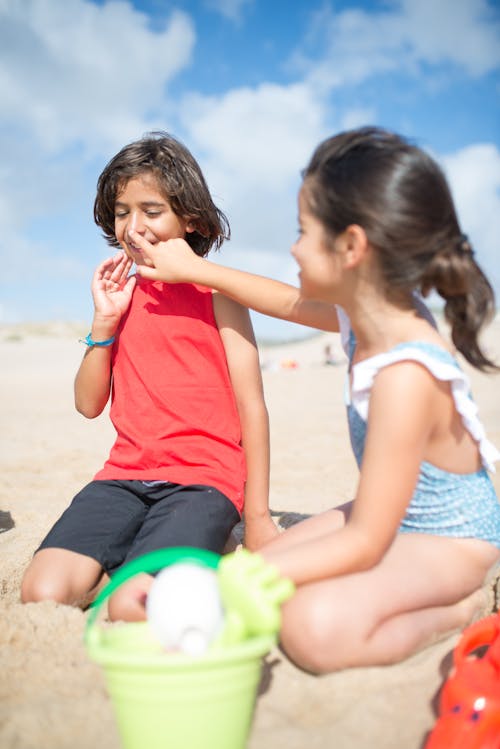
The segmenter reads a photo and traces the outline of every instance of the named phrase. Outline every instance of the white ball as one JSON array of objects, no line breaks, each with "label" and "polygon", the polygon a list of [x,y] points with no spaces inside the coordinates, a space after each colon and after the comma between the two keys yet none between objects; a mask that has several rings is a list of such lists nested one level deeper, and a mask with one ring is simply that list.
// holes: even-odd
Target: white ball
[{"label": "white ball", "polygon": [[153,632],[167,650],[176,650],[191,655],[202,655],[221,630],[224,617],[215,570],[190,562],[179,562],[163,569],[156,577],[150,589],[146,603],[147,618]]}]

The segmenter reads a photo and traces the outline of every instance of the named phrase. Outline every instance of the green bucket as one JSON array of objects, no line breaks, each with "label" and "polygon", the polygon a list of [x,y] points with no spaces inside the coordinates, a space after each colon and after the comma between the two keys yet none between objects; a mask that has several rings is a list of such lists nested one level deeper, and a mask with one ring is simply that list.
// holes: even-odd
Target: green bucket
[{"label": "green bucket", "polygon": [[85,638],[88,655],[103,668],[108,691],[112,701],[124,749],[244,749],[249,734],[262,665],[262,657],[275,645],[276,637],[272,635],[258,636],[237,644],[211,650],[199,657],[165,652],[152,633],[147,622],[115,624],[106,627],[97,623],[97,613],[102,604],[123,582],[139,572],[154,572],[178,561],[193,561],[216,569],[220,558],[213,553],[189,548],[179,548],[152,552],[126,565],[100,593],[89,616]]}]

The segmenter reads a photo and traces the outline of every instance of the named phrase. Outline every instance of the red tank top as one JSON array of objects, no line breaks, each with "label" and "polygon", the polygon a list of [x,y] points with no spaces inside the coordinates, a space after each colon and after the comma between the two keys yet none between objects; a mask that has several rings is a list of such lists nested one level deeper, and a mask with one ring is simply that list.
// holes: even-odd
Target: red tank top
[{"label": "red tank top", "polygon": [[190,284],[167,284],[138,279],[130,306],[120,325],[112,356],[112,396],[110,417],[118,435],[104,466],[94,479],[162,480],[182,484],[205,484],[220,489],[242,512],[246,469],[241,440],[240,424],[223,346],[214,316],[211,290]]}]

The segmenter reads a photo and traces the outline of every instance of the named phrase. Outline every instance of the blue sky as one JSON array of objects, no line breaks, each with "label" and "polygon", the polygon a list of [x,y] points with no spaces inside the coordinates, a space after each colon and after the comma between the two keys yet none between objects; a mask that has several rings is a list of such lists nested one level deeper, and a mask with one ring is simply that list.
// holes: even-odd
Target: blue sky
[{"label": "blue sky", "polygon": [[[3,259],[0,286],[0,323],[49,320],[92,321],[90,282],[93,269],[109,252],[92,220],[96,179],[109,158],[126,143],[153,129],[167,130],[182,140],[199,160],[217,204],[229,215],[233,236],[217,256],[220,262],[296,283],[297,269],[288,251],[296,235],[296,196],[302,170],[318,141],[342,129],[367,124],[383,125],[409,136],[435,156],[448,174],[464,231],[468,233],[500,299],[500,6],[498,0],[224,0],[22,0],[0,0],[0,251]],[[305,330],[254,315],[256,331],[261,338],[298,336]]]}]

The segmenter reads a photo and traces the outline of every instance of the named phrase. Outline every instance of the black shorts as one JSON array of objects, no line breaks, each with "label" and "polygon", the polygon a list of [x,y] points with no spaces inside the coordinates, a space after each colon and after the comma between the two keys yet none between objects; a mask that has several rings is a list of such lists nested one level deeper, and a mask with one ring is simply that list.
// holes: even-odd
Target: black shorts
[{"label": "black shorts", "polygon": [[221,554],[232,529],[239,522],[240,516],[232,502],[217,489],[203,485],[183,485],[132,480],[97,480],[90,483],[81,490],[50,531],[37,550],[57,547],[80,553],[97,560],[108,574],[112,574],[124,563],[153,550],[178,546],[187,546],[209,550]]}]

